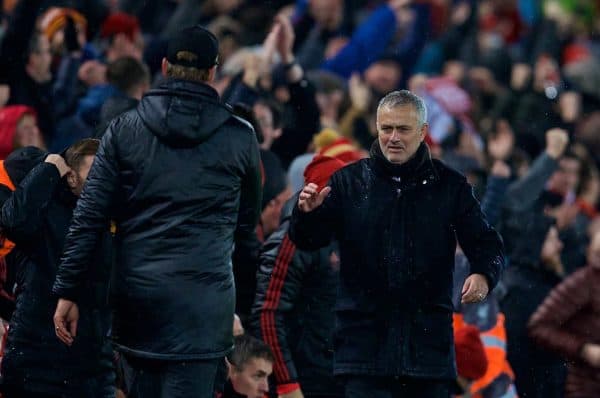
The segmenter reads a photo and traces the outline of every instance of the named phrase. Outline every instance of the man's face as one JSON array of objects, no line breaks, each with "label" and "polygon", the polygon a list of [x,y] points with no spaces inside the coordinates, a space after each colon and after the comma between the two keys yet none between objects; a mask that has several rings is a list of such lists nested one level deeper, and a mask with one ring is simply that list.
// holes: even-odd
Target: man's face
[{"label": "man's face", "polygon": [[401,71],[398,65],[393,62],[375,62],[365,72],[365,81],[370,88],[377,94],[382,95],[397,89],[399,83],[401,78]]},{"label": "man's face", "polygon": [[268,377],[272,372],[272,363],[261,358],[254,358],[244,365],[242,369],[238,369],[233,366],[231,366],[229,374],[234,390],[239,394],[244,395],[250,398],[261,398],[269,392]]},{"label": "man's face", "polygon": [[35,146],[41,148],[43,145],[40,132],[37,123],[35,116],[29,114],[25,114],[22,118],[17,125],[15,136],[15,148],[29,146]]},{"label": "man's face", "polygon": [[81,193],[94,159],[94,155],[88,155],[84,157],[84,158],[80,166],[77,170],[71,170],[68,175],[67,179],[69,186],[74,194],[79,197]]},{"label": "man's face", "polygon": [[281,217],[281,212],[284,205],[291,196],[292,193],[290,188],[288,186],[284,191],[277,195],[264,209],[261,214],[261,224],[263,228],[264,235],[267,236],[276,230],[279,226],[280,221]]},{"label": "man's face", "polygon": [[281,134],[281,128],[274,128],[273,115],[271,109],[267,106],[260,103],[256,103],[253,108],[254,113],[262,131],[264,140],[261,146],[264,149],[269,149],[276,138],[277,139]]},{"label": "man's face", "polygon": [[579,160],[572,158],[562,158],[559,162],[559,168],[551,177],[549,184],[549,188],[553,191],[563,194],[563,195],[576,190],[579,183],[579,174],[581,166]]},{"label": "man's face", "polygon": [[542,261],[547,263],[556,262],[560,262],[560,258],[563,247],[563,243],[560,239],[556,227],[551,227],[548,233],[542,246],[540,257]]},{"label": "man's face", "polygon": [[111,57],[111,61],[119,58],[127,56],[132,57],[138,60],[142,60],[144,45],[143,37],[140,32],[136,32],[132,41],[127,35],[120,33],[115,36],[111,45],[110,49],[112,53]]},{"label": "man's face", "polygon": [[52,61],[52,55],[49,41],[45,35],[40,35],[37,50],[31,53],[29,60],[29,62],[31,69],[35,75],[35,79],[39,82],[44,82],[49,81],[52,77],[50,68]]},{"label": "man's face", "polygon": [[415,154],[427,131],[427,125],[419,126],[419,120],[417,111],[415,107],[411,105],[403,105],[390,108],[385,106],[380,108],[377,113],[377,124],[378,138],[381,149],[386,159],[392,163],[403,164]]}]

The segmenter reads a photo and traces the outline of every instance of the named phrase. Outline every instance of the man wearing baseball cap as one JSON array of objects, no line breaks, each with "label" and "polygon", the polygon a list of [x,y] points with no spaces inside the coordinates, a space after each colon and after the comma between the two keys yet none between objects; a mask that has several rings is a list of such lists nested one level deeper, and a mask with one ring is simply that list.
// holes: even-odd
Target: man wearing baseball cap
[{"label": "man wearing baseball cap", "polygon": [[225,375],[224,358],[232,348],[235,294],[231,262],[232,246],[243,246],[254,233],[261,207],[261,185],[258,144],[252,126],[232,114],[231,109],[222,103],[217,93],[209,84],[214,78],[218,62],[218,42],[213,34],[198,26],[184,29],[169,40],[166,58],[162,62],[162,72],[168,78],[161,86],[146,93],[136,108],[114,119],[108,127],[76,209],[53,291],[59,298],[54,320],[57,337],[69,346],[77,343],[78,299],[98,233],[111,218],[117,221],[117,257],[113,290],[114,313],[113,338],[131,376],[127,386],[129,397],[212,397]]}]

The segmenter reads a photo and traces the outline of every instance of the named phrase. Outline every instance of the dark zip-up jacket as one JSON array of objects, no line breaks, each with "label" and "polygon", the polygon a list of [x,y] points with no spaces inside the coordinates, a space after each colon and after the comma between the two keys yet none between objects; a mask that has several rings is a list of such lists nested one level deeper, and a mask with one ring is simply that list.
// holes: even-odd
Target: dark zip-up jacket
[{"label": "dark zip-up jacket", "polygon": [[98,244],[94,249],[92,259],[96,266],[90,268],[85,285],[78,293],[81,315],[74,344],[70,348],[57,339],[54,328],[53,317],[58,299],[52,294],[52,288],[77,197],[70,191],[55,165],[48,163],[40,163],[26,176],[2,207],[0,215],[0,225],[5,235],[17,245],[13,250],[13,266],[17,271],[16,308],[11,320],[5,353],[2,362],[3,385],[23,386],[29,391],[48,393],[54,395],[79,396],[84,380],[112,372],[112,350],[107,336],[110,325],[110,312],[107,301],[107,295],[112,244],[108,226],[99,231]]},{"label": "dark zip-up jacket", "polygon": [[376,142],[370,157],[337,171],[330,180],[332,190],[322,205],[313,212],[304,213],[295,207],[290,230],[291,239],[300,248],[310,250],[325,246],[335,237],[340,246],[340,279],[336,307],[336,334],[334,342],[334,373],[454,379],[456,375],[452,335],[452,287],[455,249],[458,240],[472,267],[471,272],[485,275],[491,290],[497,283],[504,261],[501,238],[486,221],[465,177],[431,157],[425,144],[421,145],[414,157],[403,165],[390,164],[384,157]]},{"label": "dark zip-up jacket", "polygon": [[114,280],[115,317],[113,335],[121,350],[134,356],[166,360],[191,360],[224,356],[233,346],[232,328],[235,298],[231,259],[234,241],[241,244],[253,234],[260,211],[261,193],[258,143],[251,125],[231,114],[230,108],[220,102],[217,92],[208,85],[178,80],[169,80],[158,88],[147,93],[136,109],[123,114],[113,121],[105,134],[77,206],[53,292],[61,297],[72,298],[81,284],[82,272],[88,262],[94,242],[94,233],[108,217],[114,217],[117,225],[117,267]]}]

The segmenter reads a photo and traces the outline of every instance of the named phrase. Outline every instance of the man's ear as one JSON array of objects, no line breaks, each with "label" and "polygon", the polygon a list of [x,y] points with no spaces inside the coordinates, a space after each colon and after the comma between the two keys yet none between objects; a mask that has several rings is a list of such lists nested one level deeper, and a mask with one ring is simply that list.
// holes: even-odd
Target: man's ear
[{"label": "man's ear", "polygon": [[73,170],[69,170],[66,174],[66,178],[68,186],[71,188],[75,188],[77,184],[77,177],[74,171]]},{"label": "man's ear", "polygon": [[426,123],[424,123],[421,128],[420,135],[421,133],[421,141],[423,141],[429,132],[429,125]]},{"label": "man's ear", "polygon": [[208,82],[214,82],[216,78],[217,69],[217,65],[215,65],[209,69],[209,75]]},{"label": "man's ear", "polygon": [[233,371],[233,366],[229,361],[227,357],[225,357],[225,361],[227,369],[227,378],[230,379],[231,379]]}]

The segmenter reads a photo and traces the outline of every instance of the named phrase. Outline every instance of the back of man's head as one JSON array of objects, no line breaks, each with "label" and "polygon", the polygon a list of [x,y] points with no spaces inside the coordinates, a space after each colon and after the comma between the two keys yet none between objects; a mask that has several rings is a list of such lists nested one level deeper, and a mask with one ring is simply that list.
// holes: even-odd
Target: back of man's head
[{"label": "back of man's head", "polygon": [[167,77],[199,82],[207,82],[212,78],[210,72],[218,63],[218,56],[219,46],[218,41],[214,34],[200,26],[193,26],[184,29],[178,32],[169,39],[167,47],[167,56],[163,62],[165,66],[163,71]]},{"label": "back of man's head", "polygon": [[139,87],[147,87],[150,83],[150,74],[147,66],[142,62],[132,57],[122,57],[110,63],[107,68],[106,75],[108,82],[130,97],[135,97]]}]

